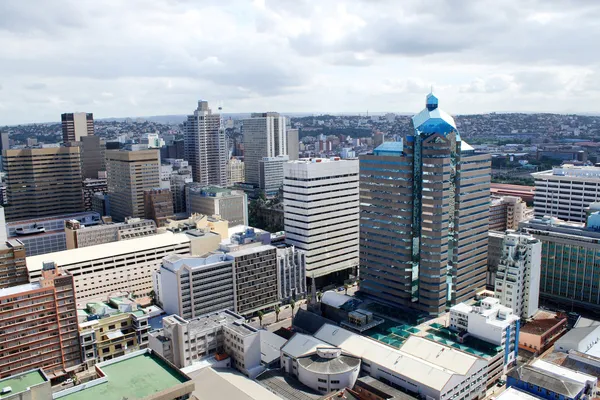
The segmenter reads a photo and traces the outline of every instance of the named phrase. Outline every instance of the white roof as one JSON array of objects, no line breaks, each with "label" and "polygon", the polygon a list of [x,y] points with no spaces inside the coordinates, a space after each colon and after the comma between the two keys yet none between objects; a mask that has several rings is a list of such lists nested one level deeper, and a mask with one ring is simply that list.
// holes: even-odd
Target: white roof
[{"label": "white roof", "polygon": [[553,373],[580,383],[585,384],[588,382],[597,382],[597,377],[586,374],[564,367],[551,363],[541,360],[537,360],[530,365],[541,370]]},{"label": "white roof", "polygon": [[261,360],[264,362],[269,363],[279,358],[281,353],[281,348],[285,345],[287,341],[283,338],[271,332],[264,330],[260,330],[259,333],[260,338],[260,342]]},{"label": "white roof", "polygon": [[246,248],[243,248],[239,250],[228,253],[229,256],[236,257],[252,254],[268,250],[275,249],[277,249],[273,246],[269,245],[263,245],[259,246]]},{"label": "white roof", "polygon": [[409,337],[401,349],[395,349],[366,337],[355,334],[349,331],[330,324],[326,324],[315,333],[316,338],[342,348],[343,351],[373,363],[378,364],[400,375],[436,390],[441,391],[455,375],[467,375],[468,371],[479,361],[483,366],[487,364],[485,360],[423,338],[414,336]]},{"label": "white roof", "polygon": [[541,399],[528,393],[517,389],[514,387],[509,387],[504,391],[497,396],[495,400],[539,400]]},{"label": "white roof", "polygon": [[281,400],[280,398],[258,383],[231,369],[222,369],[204,368],[196,374],[193,380],[195,384],[195,389],[193,393],[199,400],[228,399],[251,400]]},{"label": "white roof", "polygon": [[23,284],[16,286],[0,289],[0,297],[9,296],[33,290],[40,289],[41,285],[37,282],[33,282],[35,283],[29,283]]},{"label": "white roof", "polygon": [[60,267],[89,261],[99,259],[112,257],[173,245],[190,242],[190,237],[184,233],[173,233],[169,231],[164,233],[126,240],[119,241],[81,248],[74,249],[34,256],[26,257],[26,263],[29,272],[41,270],[43,262],[49,261],[53,261]]},{"label": "white roof", "polygon": [[331,290],[325,292],[321,298],[321,302],[330,306],[338,308],[342,305],[354,298],[341,293],[337,293],[336,291]]},{"label": "white roof", "polygon": [[297,333],[281,348],[281,351],[289,355],[294,358],[297,358],[307,354],[312,353],[316,351],[317,347],[330,347],[330,344],[324,342],[315,338],[315,337],[308,335]]}]

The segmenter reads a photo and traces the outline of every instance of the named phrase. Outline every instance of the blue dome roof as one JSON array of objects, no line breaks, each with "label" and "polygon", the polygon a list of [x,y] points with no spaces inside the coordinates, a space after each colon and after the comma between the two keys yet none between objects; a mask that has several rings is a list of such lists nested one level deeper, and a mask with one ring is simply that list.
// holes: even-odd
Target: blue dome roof
[{"label": "blue dome roof", "polygon": [[428,133],[426,134],[438,133],[446,135],[453,131],[458,132],[453,117],[438,108],[438,98],[431,93],[427,94],[426,108],[419,113],[412,117],[413,126],[417,134],[420,133]]},{"label": "blue dome roof", "polygon": [[429,93],[426,98],[426,108],[431,111],[437,108],[438,106],[438,99],[433,93]]}]

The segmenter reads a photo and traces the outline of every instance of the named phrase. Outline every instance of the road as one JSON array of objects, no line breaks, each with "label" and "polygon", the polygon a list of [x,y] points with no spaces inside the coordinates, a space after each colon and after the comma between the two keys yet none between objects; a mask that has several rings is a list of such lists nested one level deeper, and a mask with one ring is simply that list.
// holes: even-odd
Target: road
[{"label": "road", "polygon": [[[287,321],[288,325],[287,326],[291,326],[291,319],[292,311],[290,305],[282,305],[280,307],[279,322]],[[263,314],[262,325],[263,328],[269,328],[269,330],[277,330],[275,329],[271,329],[271,325],[277,322],[277,317],[274,311]],[[297,311],[299,306],[306,311],[306,300],[298,300],[296,304],[294,311],[294,316]],[[254,316],[249,322],[250,325],[257,328],[260,328],[260,322],[258,318]],[[285,326],[285,324],[277,324],[280,325]]]}]

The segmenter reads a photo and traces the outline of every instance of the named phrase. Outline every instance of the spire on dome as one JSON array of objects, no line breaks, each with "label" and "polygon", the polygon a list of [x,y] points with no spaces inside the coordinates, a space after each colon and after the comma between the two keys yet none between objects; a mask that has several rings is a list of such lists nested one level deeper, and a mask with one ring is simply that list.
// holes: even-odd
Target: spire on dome
[{"label": "spire on dome", "polygon": [[426,100],[426,108],[430,111],[432,111],[438,108],[438,98],[431,92],[427,95]]}]

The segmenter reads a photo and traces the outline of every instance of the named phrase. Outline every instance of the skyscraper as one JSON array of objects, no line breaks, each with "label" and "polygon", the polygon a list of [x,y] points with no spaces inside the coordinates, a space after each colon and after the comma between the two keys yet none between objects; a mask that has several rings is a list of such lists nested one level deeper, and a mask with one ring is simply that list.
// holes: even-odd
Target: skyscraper
[{"label": "skyscraper", "polygon": [[184,141],[185,157],[189,163],[192,169],[193,177],[194,182],[206,185],[227,186],[227,173],[226,168],[228,157],[228,152],[225,131],[221,128],[220,114],[213,114],[206,101],[199,101],[198,106],[193,115],[189,115],[186,122],[184,122]]},{"label": "skyscraper", "polygon": [[361,229],[360,266],[361,291],[395,304],[412,307],[432,315],[445,311],[447,301],[456,304],[473,297],[478,289],[485,287],[489,212],[490,156],[475,154],[473,148],[462,140],[452,117],[438,108],[438,99],[432,94],[428,94],[425,109],[412,118],[413,133],[403,142],[385,142],[370,155],[360,156]]},{"label": "skyscraper", "polygon": [[22,149],[3,150],[3,162],[6,178],[8,205],[5,209],[7,221],[78,212],[83,211],[82,181],[80,159],[80,149],[76,147],[62,147],[58,148]]},{"label": "skyscraper", "polygon": [[83,136],[81,139],[81,143],[80,147],[81,151],[82,175],[84,179],[95,179],[99,178],[99,172],[106,171],[106,164],[105,160],[106,144],[104,140],[97,136]]},{"label": "skyscraper", "polygon": [[76,142],[80,142],[82,137],[94,135],[94,131],[93,114],[80,112],[81,113],[65,113],[61,115],[63,139],[63,143]]},{"label": "skyscraper", "polygon": [[287,149],[286,118],[274,112],[268,112],[266,113],[253,113],[250,119],[243,120],[244,150],[245,183],[259,186],[260,181],[259,176],[259,162],[265,157],[275,157],[281,155],[287,155]]},{"label": "skyscraper", "polygon": [[159,153],[158,149],[133,151],[119,150],[111,150],[106,152],[107,181],[107,189],[110,201],[111,216],[117,221],[124,221],[126,217],[145,217],[144,191],[160,187],[159,168],[160,168]]},{"label": "skyscraper", "polygon": [[291,161],[299,159],[299,133],[298,129],[287,129],[287,153]]}]

